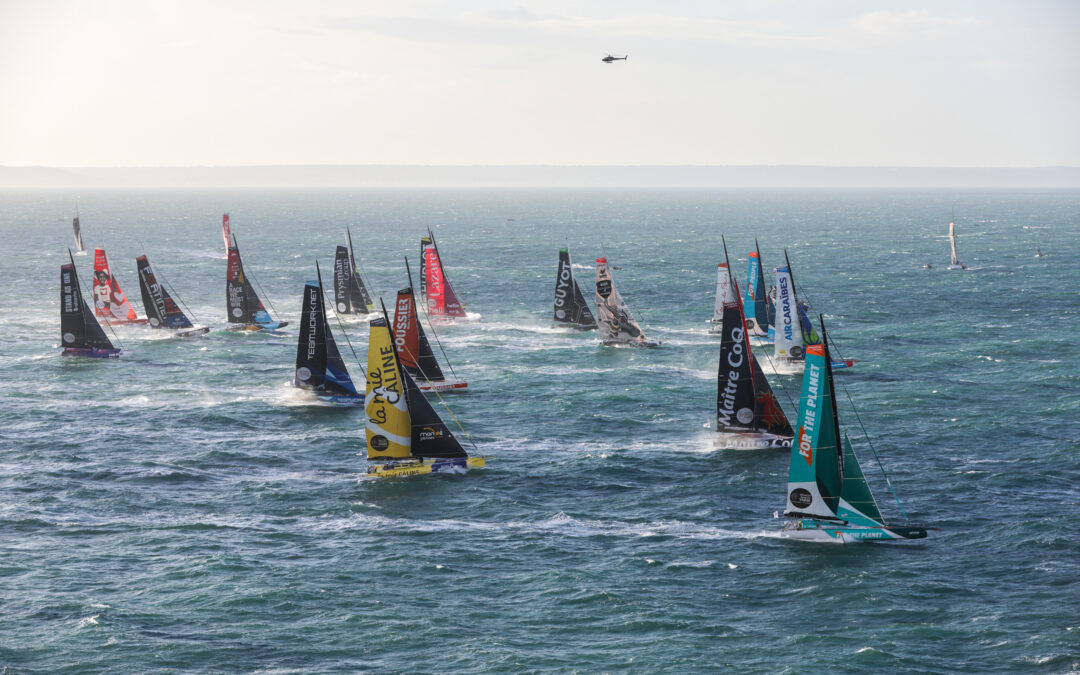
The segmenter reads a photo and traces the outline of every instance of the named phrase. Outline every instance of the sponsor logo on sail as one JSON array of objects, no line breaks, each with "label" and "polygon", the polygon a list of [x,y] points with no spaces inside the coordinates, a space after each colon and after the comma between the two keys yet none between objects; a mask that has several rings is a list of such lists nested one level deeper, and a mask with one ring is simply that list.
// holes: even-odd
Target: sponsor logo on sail
[{"label": "sponsor logo on sail", "polygon": [[441,428],[424,427],[419,430],[418,438],[421,442],[426,441],[433,441],[445,437],[445,434]]},{"label": "sponsor logo on sail", "polygon": [[64,342],[69,343],[73,343],[75,340],[75,335],[69,332],[63,334],[63,338]]},{"label": "sponsor logo on sail", "polygon": [[302,381],[308,381],[312,375],[312,371],[306,367],[301,367],[297,369],[296,374],[297,378]]},{"label": "sponsor logo on sail", "polygon": [[389,446],[389,441],[385,436],[379,435],[373,435],[369,442],[371,448],[376,451],[385,451]]},{"label": "sponsor logo on sail", "polygon": [[807,490],[803,488],[798,488],[789,493],[789,500],[793,506],[802,509],[809,507],[813,501],[813,495]]}]

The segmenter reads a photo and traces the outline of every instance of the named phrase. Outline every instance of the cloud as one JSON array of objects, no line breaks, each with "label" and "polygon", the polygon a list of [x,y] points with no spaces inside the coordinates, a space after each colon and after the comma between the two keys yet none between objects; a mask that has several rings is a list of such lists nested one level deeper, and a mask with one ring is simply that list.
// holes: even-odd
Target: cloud
[{"label": "cloud", "polygon": [[974,16],[954,17],[947,17],[935,15],[926,10],[891,11],[883,10],[873,12],[857,17],[854,21],[854,26],[858,31],[878,36],[893,36],[908,35],[931,36],[947,31],[951,31],[976,25],[978,21]]}]

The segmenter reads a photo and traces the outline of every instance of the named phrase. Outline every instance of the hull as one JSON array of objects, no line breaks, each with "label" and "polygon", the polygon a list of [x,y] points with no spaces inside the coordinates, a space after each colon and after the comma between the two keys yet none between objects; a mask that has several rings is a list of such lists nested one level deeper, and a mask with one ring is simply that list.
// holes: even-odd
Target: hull
[{"label": "hull", "polygon": [[799,519],[786,524],[781,532],[782,537],[805,541],[829,543],[855,543],[863,541],[884,541],[922,539],[927,536],[927,528],[920,526],[883,526],[875,527],[855,525],[844,522],[836,522],[811,519]]},{"label": "hull", "polygon": [[338,395],[330,395],[311,392],[315,400],[320,403],[335,406],[362,406],[366,400],[363,395],[354,396]]},{"label": "hull", "polygon": [[854,367],[856,360],[832,360],[830,364],[833,370],[849,368]]},{"label": "hull", "polygon": [[464,473],[471,469],[482,468],[486,466],[486,458],[481,456],[449,459],[399,460],[382,463],[371,463],[363,479],[396,478],[402,478],[435,473]]},{"label": "hull", "polygon": [[628,341],[608,339],[604,339],[599,342],[604,346],[620,346],[636,348],[653,348],[658,347],[662,344],[659,340],[645,339],[632,340]]},{"label": "hull", "polygon": [[274,331],[289,325],[288,321],[282,322],[261,323],[243,324],[230,324],[230,330],[235,330],[248,332],[257,331]]},{"label": "hull", "polygon": [[425,392],[439,392],[454,391],[464,393],[468,390],[468,383],[464,381],[448,379],[434,382],[417,380],[416,383],[420,391]]},{"label": "hull", "polygon": [[778,374],[802,374],[805,369],[805,361],[802,359],[794,359],[783,357],[773,357],[772,362],[774,372]]},{"label": "hull", "polygon": [[467,312],[465,317],[456,317],[445,315],[436,315],[428,314],[429,321],[434,325],[448,325],[464,323],[477,323],[482,322],[482,314]]},{"label": "hull", "polygon": [[951,264],[946,267],[947,270],[965,270],[967,269],[966,265],[962,264]]},{"label": "hull", "polygon": [[188,338],[195,337],[209,333],[210,328],[206,326],[195,326],[191,328],[179,329],[175,331],[174,336],[181,338]]},{"label": "hull", "polygon": [[84,256],[88,255],[87,251],[83,250],[79,250],[72,255],[77,256]]},{"label": "hull", "polygon": [[792,437],[780,436],[766,432],[720,432],[715,435],[712,446],[716,449],[751,450],[780,449],[790,449],[792,445]]},{"label": "hull", "polygon": [[112,349],[92,348],[65,348],[62,353],[63,356],[71,356],[97,358],[115,358],[119,357],[121,353],[121,349],[117,348]]},{"label": "hull", "polygon": [[148,318],[140,318],[132,320],[122,319],[105,319],[99,317],[99,324],[111,326],[134,325],[141,325],[148,324]]},{"label": "hull", "polygon": [[716,321],[708,320],[705,322],[711,325],[708,331],[709,335],[721,335],[723,331],[722,323]]}]

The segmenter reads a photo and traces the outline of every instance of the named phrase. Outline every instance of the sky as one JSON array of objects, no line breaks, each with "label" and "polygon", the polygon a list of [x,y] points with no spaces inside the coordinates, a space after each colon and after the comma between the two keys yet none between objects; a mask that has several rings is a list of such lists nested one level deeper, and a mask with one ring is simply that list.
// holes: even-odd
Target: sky
[{"label": "sky", "polygon": [[[575,0],[567,2],[259,0],[0,0],[0,166],[213,166],[327,164],[472,165],[772,165],[997,167],[1080,166],[1080,3],[1071,0],[878,2],[872,0],[640,1]],[[607,53],[630,56],[627,62],[601,63]]]}]

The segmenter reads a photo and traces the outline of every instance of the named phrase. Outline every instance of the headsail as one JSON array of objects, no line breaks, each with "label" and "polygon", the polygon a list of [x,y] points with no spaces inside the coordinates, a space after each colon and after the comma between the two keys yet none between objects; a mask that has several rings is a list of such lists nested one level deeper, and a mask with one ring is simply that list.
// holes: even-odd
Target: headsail
[{"label": "headsail", "polygon": [[580,330],[588,330],[597,329],[598,325],[573,274],[570,256],[567,248],[561,248],[559,252],[559,258],[554,305],[554,321]]},{"label": "headsail", "polygon": [[[347,227],[346,234],[349,256],[349,261],[352,274],[352,282],[350,289],[351,306],[359,313],[367,313],[375,309],[372,298],[367,290],[357,266],[355,259],[355,249],[352,242],[350,229]],[[367,311],[361,312],[357,311],[359,307],[363,307]]]},{"label": "headsail", "polygon": [[142,300],[148,319],[149,325],[154,328],[165,328],[176,329],[193,327],[192,323],[171,297],[167,291],[158,281],[149,263],[146,254],[136,258]]},{"label": "headsail", "polygon": [[839,503],[838,516],[850,522],[873,526],[884,525],[884,520],[862,472],[857,458],[849,440],[845,434],[844,439],[841,498]]},{"label": "headsail", "polygon": [[428,381],[442,381],[446,378],[435,357],[428,340],[419,321],[412,286],[398,290],[393,321],[394,342],[398,357],[405,370],[415,378]]},{"label": "headsail", "polygon": [[333,395],[359,396],[334,340],[326,315],[320,280],[306,282],[301,312],[301,316],[294,382],[295,386]]},{"label": "headsail", "polygon": [[98,248],[95,252],[93,294],[95,302],[95,313],[99,316],[111,321],[124,322],[137,322],[138,318],[133,308],[120,287],[116,279],[111,273],[104,249]]},{"label": "headsail", "polygon": [[646,338],[640,326],[634,318],[629,308],[615,287],[606,258],[596,258],[596,299],[599,322],[602,327],[602,339],[623,343]]},{"label": "headsail", "polygon": [[83,299],[75,266],[73,260],[68,264],[61,265],[61,289],[60,300],[61,322],[61,341],[65,349],[92,349],[115,350],[113,345]]},{"label": "headsail", "polygon": [[796,435],[792,448],[785,515],[837,518],[843,485],[843,454],[841,448],[831,370],[826,345],[810,345],[807,350]]}]

